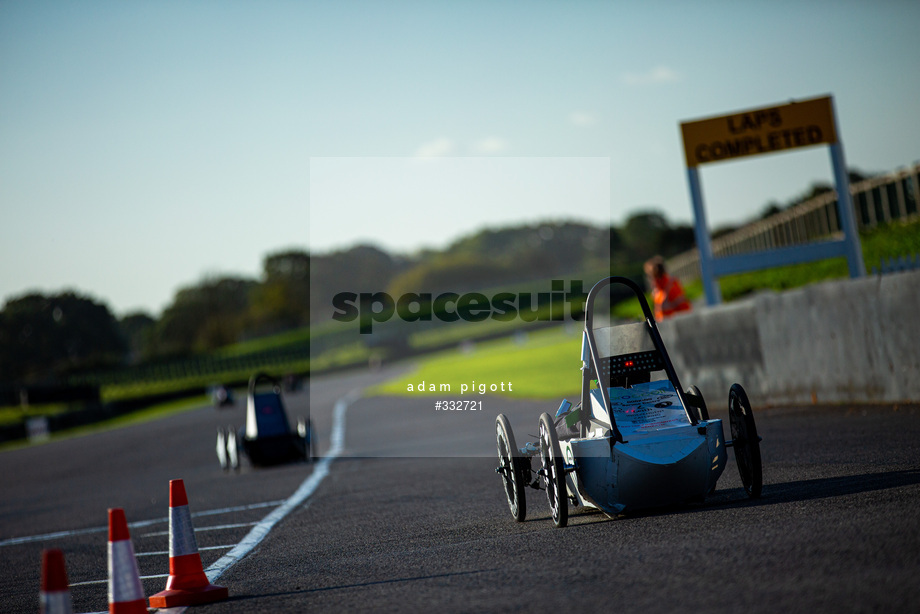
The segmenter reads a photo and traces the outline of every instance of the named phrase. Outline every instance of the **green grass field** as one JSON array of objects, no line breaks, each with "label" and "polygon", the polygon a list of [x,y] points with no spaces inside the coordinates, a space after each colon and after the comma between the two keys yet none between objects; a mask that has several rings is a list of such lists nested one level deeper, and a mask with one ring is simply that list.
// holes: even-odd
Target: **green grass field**
[{"label": "green grass field", "polygon": [[[148,408],[92,424],[51,433],[50,437],[47,441],[53,441],[120,428],[132,424],[147,422],[210,404],[210,399],[203,395],[151,406]],[[0,451],[20,448],[36,444],[27,440],[18,440],[0,443]],[[48,415],[44,407],[33,408],[31,415]],[[5,408],[0,411],[1,416],[3,412],[14,408]]]},{"label": "green grass field", "polygon": [[[440,352],[420,362],[418,370],[369,390],[367,394],[398,395],[437,395],[450,398],[478,399],[481,386],[489,394],[518,398],[548,399],[580,392],[580,356],[581,342],[580,329],[561,327],[520,337],[475,344],[471,350],[454,349]],[[418,392],[418,387],[423,381],[427,387],[433,384],[439,390]],[[450,394],[440,391],[440,384],[450,385]],[[501,391],[502,383],[512,389]],[[468,388],[461,394],[463,384]],[[496,391],[490,391],[494,383]]]},{"label": "green grass field", "polygon": [[67,405],[62,403],[36,405],[23,408],[18,406],[10,407],[0,407],[0,426],[4,426],[13,424],[17,424],[34,417],[45,416],[50,416],[67,412],[69,409]]},{"label": "green grass field", "polygon": [[[729,301],[763,289],[781,291],[831,279],[842,279],[848,277],[848,268],[845,257],[831,259],[727,276],[720,279],[723,300]],[[864,262],[867,272],[879,267],[882,259],[920,252],[920,220],[914,220],[908,224],[896,223],[880,226],[861,234],[860,238]]]}]

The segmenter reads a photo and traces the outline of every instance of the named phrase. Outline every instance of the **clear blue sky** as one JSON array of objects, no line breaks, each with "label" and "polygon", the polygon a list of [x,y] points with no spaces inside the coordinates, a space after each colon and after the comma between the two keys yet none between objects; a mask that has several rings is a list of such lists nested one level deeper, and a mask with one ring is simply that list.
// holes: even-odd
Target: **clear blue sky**
[{"label": "clear blue sky", "polygon": [[[34,290],[52,293],[69,287],[106,302],[118,316],[139,308],[157,315],[178,289],[211,274],[259,275],[265,254],[293,246],[324,251],[366,240],[404,251],[440,244],[490,223],[569,217],[619,223],[631,212],[655,207],[675,222],[692,221],[679,133],[680,121],[827,94],[834,96],[847,163],[868,172],[888,171],[920,159],[920,34],[920,1],[844,2],[398,2],[83,2],[0,2],[0,301]],[[748,219],[772,200],[783,202],[832,175],[826,148],[703,167],[702,180],[711,226]],[[521,171],[493,190],[495,204],[453,219],[406,201],[407,179],[380,173],[395,159],[427,156],[509,158]],[[571,187],[568,158],[581,159],[593,192],[583,200],[535,202],[528,194]],[[558,172],[545,172],[529,158],[556,159]],[[337,201],[347,184],[351,202]],[[548,188],[540,183],[555,175],[560,180]],[[491,173],[509,161],[494,160]]]}]

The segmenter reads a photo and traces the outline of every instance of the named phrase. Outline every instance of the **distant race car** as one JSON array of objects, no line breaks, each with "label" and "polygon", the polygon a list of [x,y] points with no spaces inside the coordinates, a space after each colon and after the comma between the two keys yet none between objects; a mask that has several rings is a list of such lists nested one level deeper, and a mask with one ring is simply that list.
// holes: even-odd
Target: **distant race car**
[{"label": "distant race car", "polygon": [[235,401],[232,389],[222,385],[217,385],[212,387],[210,391],[212,402],[215,408],[232,407],[235,403]]},{"label": "distant race car", "polygon": [[240,465],[239,453],[240,449],[248,458],[253,466],[267,466],[299,461],[311,461],[315,458],[316,442],[310,418],[299,418],[295,428],[291,427],[283,405],[280,382],[264,373],[257,373],[250,378],[248,392],[246,426],[238,430],[233,426],[218,429],[216,450],[220,466],[224,469],[238,469]]},{"label": "distant race car", "polygon": [[[727,448],[732,447],[744,487],[749,497],[760,497],[762,485],[760,442],[748,397],[739,383],[730,387],[728,405],[732,439],[725,440],[721,419],[710,419],[703,397],[694,385],[683,391],[642,290],[631,279],[611,277],[599,281],[588,294],[582,343],[582,389],[580,402],[574,405],[564,399],[554,418],[547,412],[539,418],[539,441],[518,448],[509,420],[502,414],[497,415],[496,430],[499,465],[498,469],[513,518],[522,522],[526,515],[526,488],[545,489],[556,527],[567,525],[569,504],[597,509],[611,516],[627,512],[703,500],[714,491],[727,462]],[[634,292],[643,310],[644,321],[593,329],[595,299],[601,290],[612,284],[623,284]],[[537,469],[533,469],[533,457],[538,457]]]}]

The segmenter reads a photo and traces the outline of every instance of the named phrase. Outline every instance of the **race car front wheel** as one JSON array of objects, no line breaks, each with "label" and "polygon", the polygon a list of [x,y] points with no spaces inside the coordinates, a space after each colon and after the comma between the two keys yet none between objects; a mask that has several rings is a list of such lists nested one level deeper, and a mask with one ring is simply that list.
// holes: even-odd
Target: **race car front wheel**
[{"label": "race car front wheel", "polygon": [[221,469],[226,471],[229,467],[228,462],[226,444],[226,437],[222,427],[218,427],[217,432],[216,451]]},{"label": "race car front wheel", "polygon": [[234,427],[230,426],[227,430],[226,435],[227,457],[227,462],[230,469],[239,470],[240,465],[239,456],[238,436]]},{"label": "race car front wheel", "polygon": [[561,528],[567,525],[568,512],[567,489],[565,482],[565,467],[560,445],[552,417],[547,413],[542,413],[539,423],[541,458],[542,462],[541,475],[545,478],[547,496],[555,526]]},{"label": "race car front wheel", "polygon": [[758,435],[750,403],[742,386],[736,383],[731,387],[729,395],[729,414],[732,437],[732,445],[743,486],[749,497],[758,499],[762,490],[762,462],[760,450],[760,439]]},{"label": "race car front wheel", "polygon": [[524,463],[530,460],[523,458],[517,447],[509,421],[503,414],[499,414],[496,420],[496,431],[499,466],[496,470],[502,476],[505,493],[512,515],[517,522],[522,522],[526,516],[526,503],[524,477],[522,469]]}]

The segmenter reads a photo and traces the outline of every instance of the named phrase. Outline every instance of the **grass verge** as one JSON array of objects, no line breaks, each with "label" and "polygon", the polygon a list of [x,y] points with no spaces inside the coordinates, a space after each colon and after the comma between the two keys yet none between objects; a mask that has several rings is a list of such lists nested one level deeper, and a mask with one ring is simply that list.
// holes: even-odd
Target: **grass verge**
[{"label": "grass verge", "polygon": [[[579,330],[560,326],[556,328],[516,337],[477,344],[469,352],[453,349],[438,353],[420,363],[418,369],[410,374],[369,389],[368,394],[407,396],[422,395],[438,395],[449,398],[478,398],[479,392],[513,398],[546,399],[576,394],[580,391],[580,356],[581,340]],[[433,384],[437,390],[417,391],[422,381],[428,389]],[[450,385],[450,392],[440,390],[442,384]],[[466,391],[460,392],[463,385],[467,387]],[[507,390],[500,390],[503,382]],[[489,389],[494,383],[496,391]]]},{"label": "grass verge", "polygon": [[0,443],[0,451],[12,450],[64,439],[67,439],[152,421],[174,414],[209,405],[210,401],[207,396],[203,395],[161,404],[96,423],[64,430],[53,432],[48,439],[33,442],[26,440],[20,440]]}]

